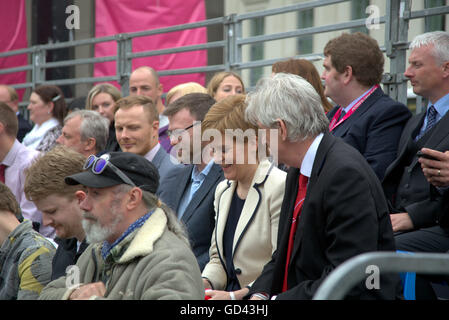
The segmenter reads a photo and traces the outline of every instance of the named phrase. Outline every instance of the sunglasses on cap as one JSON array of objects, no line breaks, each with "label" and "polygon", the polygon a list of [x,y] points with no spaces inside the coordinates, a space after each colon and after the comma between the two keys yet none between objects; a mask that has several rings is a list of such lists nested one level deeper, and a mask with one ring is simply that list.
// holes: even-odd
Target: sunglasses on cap
[{"label": "sunglasses on cap", "polygon": [[83,167],[84,170],[91,168],[91,171],[95,174],[99,175],[108,167],[119,177],[121,178],[123,182],[136,188],[136,186],[131,179],[127,176],[118,168],[109,161],[109,155],[105,154],[100,157],[96,157],[95,155],[90,155],[87,159]]}]

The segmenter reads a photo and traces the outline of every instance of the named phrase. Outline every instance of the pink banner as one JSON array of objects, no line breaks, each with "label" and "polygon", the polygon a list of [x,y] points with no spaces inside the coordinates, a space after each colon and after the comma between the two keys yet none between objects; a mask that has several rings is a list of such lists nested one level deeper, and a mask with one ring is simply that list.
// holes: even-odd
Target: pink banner
[{"label": "pink banner", "polygon": [[[118,0],[114,1],[102,0],[96,0],[96,37],[110,36],[115,34],[135,32],[206,20],[204,0]],[[133,52],[138,52],[205,43],[207,42],[207,32],[206,27],[137,38],[133,39]],[[157,71],[207,66],[207,50],[197,51],[133,59],[132,70],[144,65],[152,67]],[[195,81],[205,85],[205,73],[199,73],[171,76],[160,77],[165,92],[179,83]],[[94,77],[110,76],[116,74],[116,63],[112,62],[96,63],[94,70]],[[99,43],[95,47],[95,57],[117,55],[117,47],[115,42]]]},{"label": "pink banner", "polygon": [[[0,52],[4,52],[9,51],[26,48],[27,46],[27,26],[26,15],[25,0],[17,0],[13,1],[2,1],[0,13],[0,28],[1,32],[0,41]],[[26,53],[20,55],[0,58],[0,70],[3,69],[28,65]],[[17,84],[26,82],[26,71],[19,72],[4,74],[0,75],[0,84]],[[19,98],[21,101],[25,89],[18,90]]]}]

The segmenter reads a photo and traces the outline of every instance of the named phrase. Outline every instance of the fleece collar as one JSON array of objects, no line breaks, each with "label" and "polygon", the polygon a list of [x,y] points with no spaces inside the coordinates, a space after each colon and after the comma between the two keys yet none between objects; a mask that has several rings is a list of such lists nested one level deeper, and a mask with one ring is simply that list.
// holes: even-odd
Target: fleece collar
[{"label": "fleece collar", "polygon": [[160,238],[165,230],[167,223],[167,219],[165,214],[162,209],[158,208],[154,212],[146,221],[136,232],[131,241],[129,245],[121,257],[116,261],[119,263],[126,263],[135,258],[141,256],[145,256],[151,253],[153,250],[154,243]]}]

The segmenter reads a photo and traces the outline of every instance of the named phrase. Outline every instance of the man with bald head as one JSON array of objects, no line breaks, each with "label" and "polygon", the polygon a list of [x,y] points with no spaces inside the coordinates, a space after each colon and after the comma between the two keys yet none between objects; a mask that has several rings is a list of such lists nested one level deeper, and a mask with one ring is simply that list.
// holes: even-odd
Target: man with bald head
[{"label": "man with bald head", "polygon": [[5,85],[0,85],[0,101],[5,103],[16,113],[19,127],[18,128],[17,139],[21,142],[26,134],[32,129],[32,125],[20,114],[19,109],[19,99],[16,90],[12,87]]},{"label": "man with bald head", "polygon": [[165,107],[162,101],[163,85],[160,83],[158,74],[153,68],[146,66],[141,66],[133,71],[130,76],[129,89],[130,96],[139,95],[145,96],[151,99],[156,106],[156,108],[159,114],[159,141],[162,147],[169,153],[172,147],[167,133],[169,121],[167,117],[162,114]]}]

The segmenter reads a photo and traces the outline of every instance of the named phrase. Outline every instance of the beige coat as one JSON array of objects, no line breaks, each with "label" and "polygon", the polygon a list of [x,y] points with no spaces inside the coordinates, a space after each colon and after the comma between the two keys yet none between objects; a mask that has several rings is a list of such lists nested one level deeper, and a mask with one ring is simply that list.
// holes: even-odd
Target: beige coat
[{"label": "beige coat", "polygon": [[[252,186],[249,191],[236,228],[233,243],[233,259],[235,270],[239,269],[241,273],[237,277],[242,288],[252,283],[260,274],[264,266],[270,259],[276,248],[279,216],[284,194],[286,173],[271,164],[267,159],[260,163],[252,182]],[[202,276],[208,279],[216,290],[224,290],[227,284],[227,275],[224,268],[225,262],[223,255],[223,235],[233,194],[237,185],[236,181],[224,180],[217,186],[214,203],[216,215],[216,225],[212,237],[210,252],[210,260],[203,271]]]},{"label": "beige coat", "polygon": [[[200,271],[195,257],[192,252],[182,240],[167,228],[167,217],[162,209],[157,209],[135,234],[127,248],[117,261],[106,267],[101,254],[102,243],[91,244],[80,257],[77,263],[81,284],[99,281],[104,271],[108,277],[105,298],[115,300],[128,299],[132,300],[151,299],[183,300],[188,299],[204,299],[204,287],[202,283]],[[75,288],[67,288],[66,281],[69,285],[73,282],[67,277],[61,277],[48,284],[42,291],[39,299],[67,299]]]}]

